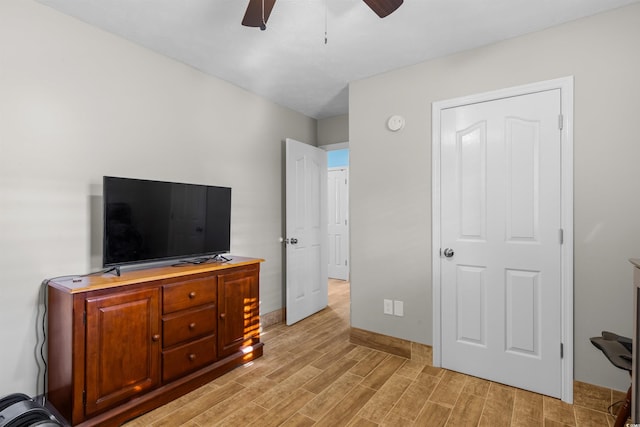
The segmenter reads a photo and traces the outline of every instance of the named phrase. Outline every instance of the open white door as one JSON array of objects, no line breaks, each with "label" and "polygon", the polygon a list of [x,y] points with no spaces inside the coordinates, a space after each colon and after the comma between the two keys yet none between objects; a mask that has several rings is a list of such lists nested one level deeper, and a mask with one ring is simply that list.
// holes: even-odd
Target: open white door
[{"label": "open white door", "polygon": [[325,308],[328,304],[327,211],[327,164],[326,151],[291,139],[286,139],[286,298],[287,302],[286,313],[286,324],[291,325]]}]

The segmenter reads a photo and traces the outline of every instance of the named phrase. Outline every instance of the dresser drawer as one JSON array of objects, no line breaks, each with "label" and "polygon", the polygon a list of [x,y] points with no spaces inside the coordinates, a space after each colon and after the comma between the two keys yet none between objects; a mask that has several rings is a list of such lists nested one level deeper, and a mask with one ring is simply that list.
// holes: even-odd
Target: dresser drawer
[{"label": "dresser drawer", "polygon": [[165,314],[185,309],[196,307],[200,305],[216,303],[216,276],[208,276],[206,277],[163,285],[163,313]]},{"label": "dresser drawer", "polygon": [[203,367],[215,361],[216,357],[216,336],[207,336],[196,341],[162,353],[163,364],[163,381],[166,382]]},{"label": "dresser drawer", "polygon": [[183,342],[207,335],[215,334],[216,325],[216,308],[214,304],[210,304],[200,308],[173,313],[163,317],[162,321],[163,335],[163,347],[167,348]]}]

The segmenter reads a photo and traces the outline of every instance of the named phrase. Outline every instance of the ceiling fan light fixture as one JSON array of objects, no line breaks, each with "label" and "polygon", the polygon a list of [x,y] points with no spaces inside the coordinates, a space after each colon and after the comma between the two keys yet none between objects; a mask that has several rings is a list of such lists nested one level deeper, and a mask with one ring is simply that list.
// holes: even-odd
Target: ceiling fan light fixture
[{"label": "ceiling fan light fixture", "polygon": [[[266,23],[268,20],[276,0],[249,0],[249,1],[242,23],[243,26],[254,27],[259,27],[262,31],[266,30]],[[384,18],[392,13],[396,10],[403,4],[403,0],[363,0],[380,18]]]}]

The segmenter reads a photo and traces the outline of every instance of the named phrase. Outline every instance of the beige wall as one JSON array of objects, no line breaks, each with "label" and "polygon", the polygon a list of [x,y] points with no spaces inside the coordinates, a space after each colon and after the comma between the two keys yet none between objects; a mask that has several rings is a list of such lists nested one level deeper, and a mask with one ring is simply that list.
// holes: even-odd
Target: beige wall
[{"label": "beige wall", "polygon": [[317,136],[318,146],[332,144],[348,142],[349,134],[349,119],[348,114],[341,115],[318,120],[318,134]]},{"label": "beige wall", "polygon": [[[351,208],[352,326],[423,343],[432,343],[431,254],[431,102],[565,76],[575,75],[574,197],[575,205],[575,379],[625,390],[629,383],[628,375],[612,367],[587,339],[604,329],[630,335],[632,331],[632,270],[627,258],[640,256],[640,198],[637,194],[640,181],[640,141],[636,127],[640,94],[640,24],[640,4],[583,19],[540,32],[354,82],[350,87]],[[404,300],[405,318],[383,315],[383,298]],[[384,129],[386,119],[395,113],[407,118],[403,132],[391,133]]]},{"label": "beige wall", "polygon": [[100,265],[101,180],[104,174],[228,186],[232,186],[232,253],[265,258],[261,275],[261,313],[282,308],[282,251],[278,238],[282,235],[281,172],[282,142],[286,136],[316,144],[316,121],[226,83],[68,17],[31,0],[1,0],[0,5],[0,272],[0,342],[3,350],[0,367],[0,396],[16,391],[34,395],[43,391],[41,385],[36,389],[37,367],[35,359],[37,310],[40,284],[45,277],[87,273]]}]

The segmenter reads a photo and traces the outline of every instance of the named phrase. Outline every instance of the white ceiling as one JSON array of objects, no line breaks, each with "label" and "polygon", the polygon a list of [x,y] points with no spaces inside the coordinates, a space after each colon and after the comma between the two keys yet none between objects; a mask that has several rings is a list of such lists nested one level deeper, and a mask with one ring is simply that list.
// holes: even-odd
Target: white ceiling
[{"label": "white ceiling", "polygon": [[[368,76],[542,29],[575,19],[640,1],[636,0],[408,0],[392,15],[381,20],[362,0],[277,0],[265,31],[240,25],[248,0],[37,0],[58,10],[265,97],[278,104],[318,119],[348,113],[348,83]],[[325,45],[325,27],[328,39]]]}]

